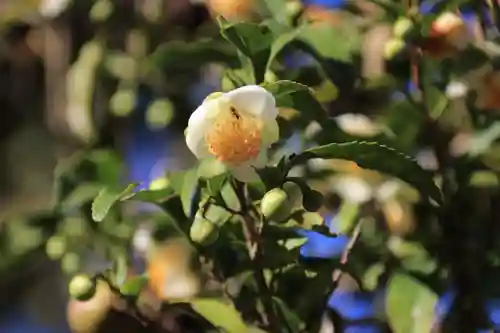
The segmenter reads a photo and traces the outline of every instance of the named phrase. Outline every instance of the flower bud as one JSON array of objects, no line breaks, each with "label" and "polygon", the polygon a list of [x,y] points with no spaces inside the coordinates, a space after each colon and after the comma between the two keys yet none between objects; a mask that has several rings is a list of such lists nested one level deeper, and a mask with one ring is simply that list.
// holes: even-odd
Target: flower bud
[{"label": "flower bud", "polygon": [[414,25],[413,21],[406,17],[402,17],[397,20],[393,26],[393,33],[395,37],[404,39],[402,38],[406,37],[413,29]]},{"label": "flower bud", "polygon": [[84,274],[80,274],[73,277],[69,284],[69,292],[72,298],[76,299],[80,301],[86,301],[90,299],[95,295],[96,289],[96,285],[94,281],[88,276]]},{"label": "flower bud", "polygon": [[403,39],[398,38],[394,38],[387,41],[384,47],[384,57],[386,60],[390,60],[394,58],[398,55],[402,53],[406,46],[406,44]]},{"label": "flower bud", "polygon": [[281,212],[282,207],[287,206],[288,200],[288,195],[282,188],[276,188],[271,190],[265,194],[261,201],[261,211],[264,217],[268,219],[274,217],[279,214],[276,213]]},{"label": "flower bud", "polygon": [[198,244],[203,245],[209,245],[213,243],[217,240],[219,232],[217,226],[213,223],[202,217],[196,217],[193,222],[190,229],[190,237],[192,241]]},{"label": "flower bud", "polygon": [[62,258],[65,253],[66,249],[66,241],[64,237],[58,236],[54,236],[49,238],[46,244],[46,252],[48,257],[53,260],[58,260]]}]

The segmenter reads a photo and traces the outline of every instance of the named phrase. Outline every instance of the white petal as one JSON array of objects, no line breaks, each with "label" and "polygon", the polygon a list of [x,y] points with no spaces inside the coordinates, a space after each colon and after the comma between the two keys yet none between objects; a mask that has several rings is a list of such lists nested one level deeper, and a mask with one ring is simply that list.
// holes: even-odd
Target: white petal
[{"label": "white petal", "polygon": [[251,85],[247,86],[241,87],[224,94],[234,106],[262,119],[267,120],[276,119],[278,112],[274,96],[265,89],[256,85]]},{"label": "white petal", "polygon": [[233,176],[238,180],[242,182],[247,183],[253,182],[259,180],[259,177],[255,170],[252,166],[248,165],[244,165],[240,166],[236,166],[230,167],[230,170]]},{"label": "white petal", "polygon": [[278,141],[280,133],[279,132],[279,127],[278,122],[274,119],[268,121],[264,123],[264,126],[262,132],[262,145],[267,149],[272,144]]},{"label": "white petal", "polygon": [[205,134],[210,127],[219,110],[219,99],[210,99],[201,104],[191,115],[188,122],[188,126],[186,134],[186,144],[193,154],[199,159],[209,157],[210,155],[205,144]]},{"label": "white petal", "polygon": [[261,149],[260,153],[254,161],[250,164],[256,168],[262,168],[266,166],[268,159],[267,149]]}]

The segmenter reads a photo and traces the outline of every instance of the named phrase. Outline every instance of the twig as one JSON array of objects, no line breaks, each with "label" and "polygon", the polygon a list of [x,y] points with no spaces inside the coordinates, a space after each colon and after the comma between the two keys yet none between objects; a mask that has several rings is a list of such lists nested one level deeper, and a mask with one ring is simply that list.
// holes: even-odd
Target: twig
[{"label": "twig", "polygon": [[[340,264],[343,266],[347,264],[349,257],[350,254],[360,236],[363,222],[363,220],[360,220],[357,224],[349,241],[349,242],[343,252],[340,259]],[[343,272],[341,268],[339,268],[334,271],[333,276],[333,281],[335,285],[339,280],[342,275]]]},{"label": "twig", "polygon": [[275,311],[271,292],[266,282],[262,267],[263,267],[263,254],[261,246],[263,226],[258,226],[250,214],[253,210],[252,205],[247,202],[247,197],[245,191],[245,184],[235,180],[235,192],[241,204],[241,208],[242,226],[250,258],[254,265],[254,272],[259,291],[261,294],[261,300],[265,313],[262,314],[262,320],[267,327],[268,325],[271,332],[281,332],[282,328],[280,320]]}]

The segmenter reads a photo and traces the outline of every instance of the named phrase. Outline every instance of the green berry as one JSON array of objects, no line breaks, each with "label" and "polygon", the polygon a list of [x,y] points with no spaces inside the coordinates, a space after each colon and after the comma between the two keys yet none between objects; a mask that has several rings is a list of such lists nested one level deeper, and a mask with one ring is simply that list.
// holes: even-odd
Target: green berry
[{"label": "green berry", "polygon": [[80,274],[73,277],[69,284],[69,292],[72,298],[76,299],[80,301],[86,301],[90,299],[95,295],[96,289],[96,285],[94,281],[88,276],[84,274]]},{"label": "green berry", "polygon": [[280,188],[276,188],[271,190],[265,194],[261,201],[261,211],[264,217],[269,219],[274,217],[277,213],[281,211],[281,208],[288,204],[288,196],[287,192]]},{"label": "green berry", "polygon": [[46,253],[49,258],[53,260],[58,260],[62,258],[66,251],[67,247],[66,241],[64,237],[58,236],[54,236],[49,238],[46,244]]}]

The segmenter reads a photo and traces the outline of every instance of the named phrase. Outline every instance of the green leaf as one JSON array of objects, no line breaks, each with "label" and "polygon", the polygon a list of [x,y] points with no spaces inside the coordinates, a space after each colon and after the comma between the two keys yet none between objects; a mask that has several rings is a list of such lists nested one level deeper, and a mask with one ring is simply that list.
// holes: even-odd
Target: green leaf
[{"label": "green leaf", "polygon": [[270,67],[273,61],[288,44],[295,40],[301,31],[302,27],[299,27],[298,29],[284,33],[277,37],[272,45],[268,63],[267,66],[267,70]]},{"label": "green leaf", "polygon": [[197,40],[199,41],[189,43],[182,41],[173,41],[165,43],[159,46],[150,57],[150,60],[153,66],[163,68],[172,68],[179,69],[179,66],[185,66],[189,69],[192,69],[194,64],[198,64],[195,67],[211,62],[226,63],[232,65],[236,65],[237,61],[237,54],[231,49],[229,45],[223,45],[222,43],[211,40]]},{"label": "green leaf", "polygon": [[297,35],[297,39],[305,43],[314,49],[319,56],[326,59],[330,59],[347,63],[351,63],[354,52],[359,49],[360,43],[360,36],[359,32],[355,26],[351,24],[340,27],[334,28],[327,24],[308,24],[301,28]]},{"label": "green leaf", "polygon": [[471,46],[464,50],[460,52],[456,58],[454,58],[454,72],[459,75],[462,75],[479,68],[488,62],[490,58],[485,52],[477,48]]},{"label": "green leaf", "polygon": [[447,98],[445,93],[441,91],[437,88],[433,86],[425,86],[426,92],[426,101],[425,101],[427,108],[428,112],[432,119],[438,119],[448,107],[450,103],[449,99]]},{"label": "green leaf", "polygon": [[128,274],[128,261],[126,255],[127,254],[121,253],[119,254],[118,254],[114,262],[113,280],[116,286],[123,286],[126,281]]},{"label": "green leaf", "polygon": [[213,197],[217,197],[221,196],[221,192],[222,188],[226,182],[227,180],[227,174],[222,174],[207,180],[207,187],[209,194]]},{"label": "green leaf", "polygon": [[198,298],[200,299],[195,299],[189,302],[195,311],[197,312],[205,318],[216,327],[219,327],[223,329],[228,333],[243,333],[248,331],[247,327],[239,313],[232,304],[222,299],[218,299]]},{"label": "green leaf", "polygon": [[293,333],[297,333],[301,332],[304,328],[304,323],[296,313],[291,309],[288,306],[282,299],[273,296],[273,300],[278,310],[285,321],[289,330],[289,332]]},{"label": "green leaf", "polygon": [[139,184],[128,184],[125,188],[117,189],[107,187],[101,190],[97,196],[94,200],[92,204],[92,216],[93,220],[97,222],[101,222],[105,218],[109,211],[116,202],[127,196],[133,192],[138,185]]},{"label": "green leaf", "polygon": [[434,308],[438,298],[436,294],[429,288],[416,279],[406,274],[396,273],[391,278],[388,284],[385,305],[386,311],[390,327],[394,333],[427,333],[431,331],[432,325],[434,318]]},{"label": "green leaf", "polygon": [[312,89],[302,84],[296,82],[285,80],[281,80],[272,83],[268,83],[261,85],[275,96],[277,107],[290,108],[294,109],[300,112],[304,119],[321,121],[327,118],[327,114],[319,102],[314,97]]},{"label": "green leaf", "polygon": [[148,284],[148,277],[143,275],[139,275],[141,276],[135,276],[129,279],[121,286],[120,291],[121,294],[127,296],[134,296],[134,297],[138,296],[141,292]]},{"label": "green leaf", "polygon": [[231,43],[244,55],[250,59],[252,65],[255,83],[263,82],[271,50],[271,46],[274,38],[270,29],[265,25],[246,22],[230,24],[222,18],[218,18],[222,36]]},{"label": "green leaf", "polygon": [[421,168],[414,159],[394,149],[376,142],[356,141],[343,143],[333,143],[309,149],[291,159],[289,164],[289,168],[307,161],[314,158],[351,160],[358,164],[360,167],[373,170],[396,177],[408,183],[440,204],[443,200],[441,191],[434,182],[431,173]]},{"label": "green leaf", "polygon": [[84,204],[93,200],[102,188],[102,186],[98,184],[94,183],[82,183],[71,192],[68,195],[61,203],[61,208],[66,211],[79,208]]},{"label": "green leaf", "polygon": [[198,186],[198,180],[197,169],[195,168],[188,171],[184,176],[182,187],[181,195],[182,206],[185,214],[189,217],[194,215],[194,208],[193,199],[196,193],[196,190]]},{"label": "green leaf", "polygon": [[174,190],[172,188],[168,187],[167,188],[156,190],[148,190],[144,189],[137,192],[133,194],[128,197],[121,199],[121,201],[128,200],[134,200],[138,201],[154,203],[165,199],[169,196],[173,194],[174,194]]}]

